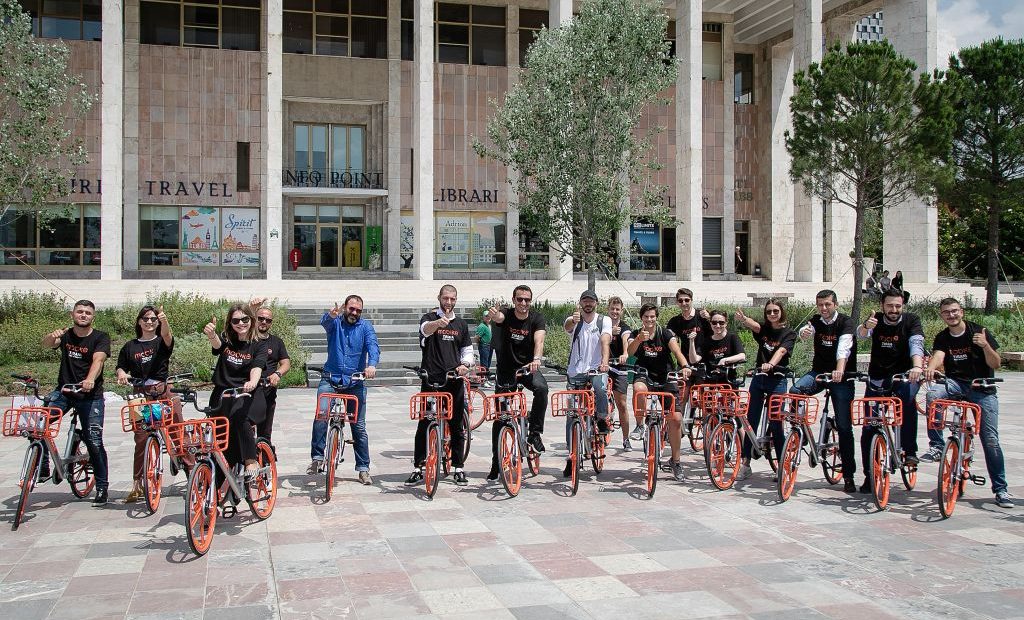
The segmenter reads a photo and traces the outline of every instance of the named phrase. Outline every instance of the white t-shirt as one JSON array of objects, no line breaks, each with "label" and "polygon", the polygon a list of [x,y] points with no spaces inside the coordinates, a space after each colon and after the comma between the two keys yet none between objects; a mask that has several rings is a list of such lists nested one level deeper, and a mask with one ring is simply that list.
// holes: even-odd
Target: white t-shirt
[{"label": "white t-shirt", "polygon": [[568,376],[576,376],[598,367],[602,360],[602,355],[600,339],[603,334],[611,335],[612,331],[611,318],[604,317],[603,326],[599,333],[598,324],[600,315],[596,312],[591,322],[582,321],[580,330],[574,346],[572,342],[572,334],[576,331],[570,332],[570,349]]}]

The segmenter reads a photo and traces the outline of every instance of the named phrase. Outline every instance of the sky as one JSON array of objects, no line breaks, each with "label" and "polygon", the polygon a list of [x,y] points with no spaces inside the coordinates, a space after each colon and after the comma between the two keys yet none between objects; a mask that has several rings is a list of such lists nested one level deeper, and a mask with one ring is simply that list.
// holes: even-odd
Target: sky
[{"label": "sky", "polygon": [[1005,39],[1024,39],[1024,0],[938,0],[937,31],[938,64],[940,69],[945,69],[948,64],[948,58],[960,48],[972,46],[1000,35]]}]

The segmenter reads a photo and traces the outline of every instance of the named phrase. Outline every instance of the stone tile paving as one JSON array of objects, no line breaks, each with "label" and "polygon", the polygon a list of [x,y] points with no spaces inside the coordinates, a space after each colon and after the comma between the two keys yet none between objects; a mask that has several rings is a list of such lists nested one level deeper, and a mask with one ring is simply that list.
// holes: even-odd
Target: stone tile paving
[{"label": "stone tile paving", "polygon": [[[988,488],[971,487],[951,520],[941,520],[933,498],[937,465],[922,465],[918,488],[910,493],[894,485],[891,509],[878,514],[864,495],[847,495],[825,484],[818,471],[802,470],[796,497],[779,505],[765,462],[755,463],[755,477],[724,493],[710,487],[699,456],[685,451],[686,483],[676,483],[663,474],[654,500],[644,498],[639,450],[626,455],[613,446],[603,475],[584,475],[578,496],[569,498],[561,474],[563,452],[561,424],[549,423],[547,452],[539,477],[527,479],[520,497],[507,499],[498,483],[486,483],[489,432],[476,432],[469,466],[470,486],[460,488],[445,480],[433,501],[426,499],[421,486],[406,488],[414,426],[406,414],[410,388],[371,388],[369,422],[374,486],[357,484],[350,451],[332,502],[322,503],[323,481],[305,476],[313,391],[292,389],[280,395],[276,435],[281,488],[272,518],[259,523],[244,509],[234,520],[219,519],[212,550],[202,559],[191,555],[183,532],[182,476],[170,483],[157,515],[120,502],[130,486],[131,437],[121,432],[115,405],[108,406],[105,434],[111,465],[111,503],[100,509],[73,498],[66,486],[43,485],[34,492],[25,522],[18,531],[0,530],[0,618],[258,619],[263,618],[619,618],[623,617],[808,618],[919,617],[1024,618],[1024,504],[1012,511],[994,506]],[[1024,381],[1012,374],[1002,390],[1002,439],[1012,491],[1021,489],[1024,425],[1014,413],[1024,401]],[[12,521],[24,440],[0,440],[0,500],[5,524]]]}]

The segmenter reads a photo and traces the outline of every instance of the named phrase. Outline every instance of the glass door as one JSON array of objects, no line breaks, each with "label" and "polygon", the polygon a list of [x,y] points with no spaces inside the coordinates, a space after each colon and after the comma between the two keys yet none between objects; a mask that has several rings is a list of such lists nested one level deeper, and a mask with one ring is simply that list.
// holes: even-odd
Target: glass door
[{"label": "glass door", "polygon": [[337,269],[339,266],[339,230],[337,225],[320,225],[318,228],[319,242],[319,258],[318,267],[320,270],[329,269]]}]

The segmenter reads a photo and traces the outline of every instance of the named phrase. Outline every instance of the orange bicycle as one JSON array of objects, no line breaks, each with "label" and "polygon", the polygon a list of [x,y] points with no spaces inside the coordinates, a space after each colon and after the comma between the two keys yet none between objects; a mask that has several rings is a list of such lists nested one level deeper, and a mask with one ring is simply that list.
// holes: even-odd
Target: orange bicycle
[{"label": "orange bicycle", "polygon": [[851,404],[851,420],[854,425],[865,426],[864,432],[872,432],[869,462],[863,465],[870,476],[874,503],[879,510],[884,510],[888,505],[890,493],[890,476],[898,469],[901,473],[906,489],[912,490],[916,482],[916,467],[909,465],[905,462],[905,456],[899,445],[899,431],[893,431],[901,426],[903,418],[902,402],[899,398],[882,396],[873,396],[853,400]]},{"label": "orange bicycle", "polygon": [[[550,396],[551,417],[570,417],[570,425],[567,435],[567,443],[569,450],[571,495],[575,496],[578,490],[580,472],[582,471],[584,459],[590,458],[596,474],[602,472],[604,463],[606,434],[598,432],[595,420],[595,398],[592,389],[571,389],[552,392]],[[556,370],[562,374],[566,374],[566,369],[548,363],[547,367]],[[598,374],[597,370],[590,370],[587,377]]]},{"label": "orange bicycle", "polygon": [[451,466],[451,444],[449,424],[453,414],[453,403],[451,394],[441,391],[449,381],[460,378],[455,371],[448,371],[443,381],[439,383],[428,382],[426,370],[419,367],[404,367],[415,372],[435,391],[429,392],[419,392],[410,396],[410,420],[428,420],[426,436],[425,457],[423,477],[427,497],[432,498],[436,492],[442,471],[447,475]]},{"label": "orange bicycle", "polygon": [[[749,406],[749,392],[729,389],[708,391],[704,396],[703,405],[706,415],[714,416],[715,422],[710,435],[705,437],[706,453],[706,463],[710,479],[713,485],[720,490],[730,489],[736,480],[741,462],[744,435],[756,439],[755,434],[746,418]],[[754,454],[761,454],[761,445],[755,440],[753,444]]]},{"label": "orange bicycle", "polygon": [[771,395],[768,400],[768,420],[788,423],[789,431],[785,440],[778,469],[778,495],[781,502],[787,501],[794,491],[798,471],[805,445],[810,459],[811,467],[817,467],[818,448],[809,427],[817,420],[819,403],[816,397],[792,393]]}]

